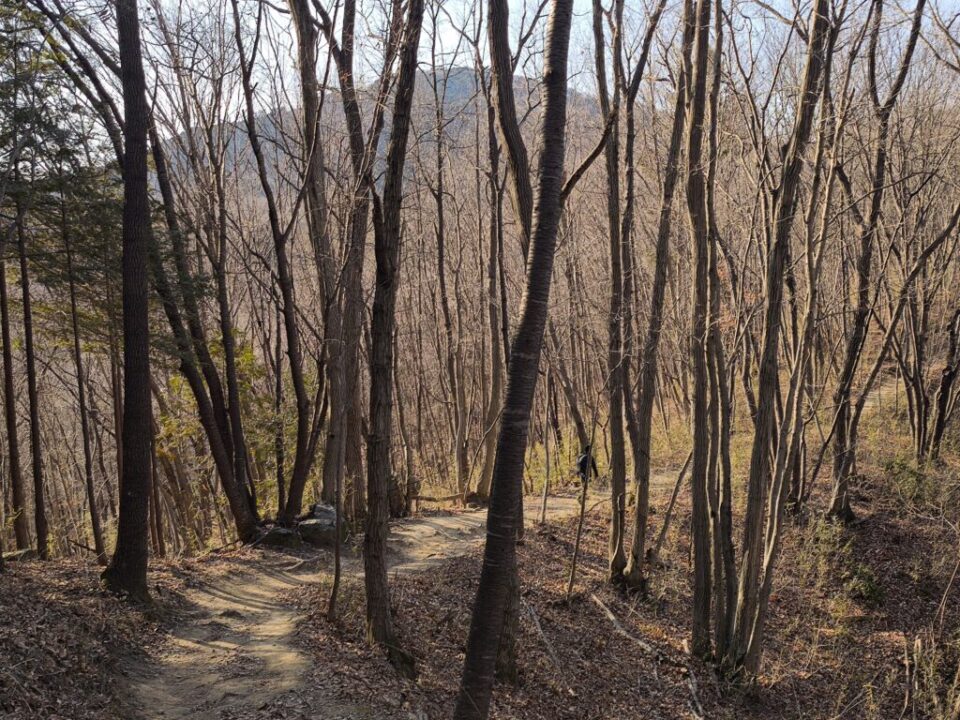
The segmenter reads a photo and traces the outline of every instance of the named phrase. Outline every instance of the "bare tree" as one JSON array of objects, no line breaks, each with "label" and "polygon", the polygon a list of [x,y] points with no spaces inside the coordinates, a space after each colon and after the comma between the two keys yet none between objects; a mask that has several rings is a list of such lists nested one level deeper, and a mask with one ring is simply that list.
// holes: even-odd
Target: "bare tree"
[{"label": "bare tree", "polygon": [[150,385],[147,261],[151,230],[147,177],[147,130],[149,115],[146,99],[137,2],[133,0],[120,0],[117,5],[117,25],[124,106],[124,138],[123,283],[124,404],[123,411],[123,460],[120,481],[120,507],[116,546],[110,564],[102,575],[109,588],[140,600],[148,596],[146,581],[148,549],[148,514],[150,501],[152,424]]},{"label": "bare tree", "polygon": [[391,457],[395,317],[401,247],[401,210],[404,166],[411,120],[410,115],[417,74],[417,55],[424,12],[424,0],[411,0],[408,5],[402,42],[398,52],[399,62],[393,109],[393,122],[388,145],[382,200],[372,188],[376,267],[376,283],[371,322],[370,411],[371,430],[368,437],[367,454],[368,483],[367,487],[368,513],[364,543],[364,559],[368,639],[384,647],[392,663],[400,673],[409,677],[415,676],[414,660],[400,645],[393,628],[387,579],[386,544],[388,530]]},{"label": "bare tree", "polygon": [[[462,680],[454,715],[455,719],[487,718],[496,660],[511,587],[516,575],[517,508],[521,501],[523,463],[546,319],[561,203],[567,95],[567,62],[573,5],[572,0],[556,0],[550,16],[544,77],[546,92],[540,143],[544,149],[538,173],[537,210],[528,261],[527,281],[519,323],[511,347],[506,398],[500,427],[482,571],[474,608]],[[503,62],[503,51],[506,47],[508,8],[505,0],[492,0],[489,5],[490,38],[494,56],[494,86],[504,95],[506,83],[512,83],[512,65]]]},{"label": "bare tree", "polygon": [[883,0],[874,0],[871,6],[871,28],[868,57],[868,73],[870,94],[879,127],[871,176],[870,203],[868,215],[861,215],[854,202],[851,209],[858,218],[859,234],[859,252],[856,264],[857,284],[857,301],[847,340],[842,367],[834,397],[836,412],[834,439],[834,488],[829,510],[830,515],[844,522],[850,522],[854,517],[848,494],[849,476],[852,468],[851,419],[851,391],[870,320],[872,282],[871,277],[875,241],[886,185],[888,141],[890,117],[905,82],[920,32],[925,0],[919,0],[914,11],[911,30],[900,66],[885,98],[881,99],[878,84],[878,52],[883,6]]},{"label": "bare tree", "polygon": [[[754,435],[749,472],[737,600],[727,653],[723,661],[729,672],[755,672],[759,663],[767,598],[760,595],[761,571],[765,565],[772,574],[770,560],[776,556],[768,544],[765,553],[766,502],[771,495],[769,476],[770,449],[774,439],[776,397],[778,393],[778,354],[780,339],[784,277],[804,157],[812,131],[814,116],[820,99],[825,67],[832,53],[828,2],[819,0],[811,9],[807,41],[806,67],[803,74],[795,120],[783,157],[770,228],[772,243],[766,265],[765,281],[764,335],[760,355]],[[773,514],[780,511],[775,503]]]},{"label": "bare tree", "polygon": [[692,419],[693,451],[691,468],[693,528],[694,580],[692,647],[694,654],[704,656],[710,655],[711,560],[709,511],[707,489],[709,434],[703,431],[707,426],[708,382],[706,349],[707,339],[708,283],[708,222],[706,200],[706,164],[703,151],[709,66],[708,60],[711,8],[711,0],[698,0],[695,13],[689,15],[687,21],[695,24],[694,53],[688,69],[690,79],[689,114],[687,126],[687,205],[692,237],[694,284],[690,343],[693,375]]}]

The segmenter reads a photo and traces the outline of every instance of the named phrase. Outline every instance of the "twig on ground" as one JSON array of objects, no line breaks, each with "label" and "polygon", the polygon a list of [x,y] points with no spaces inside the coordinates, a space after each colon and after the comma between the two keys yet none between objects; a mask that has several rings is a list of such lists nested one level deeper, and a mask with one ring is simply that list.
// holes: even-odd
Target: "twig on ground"
[{"label": "twig on ground", "polygon": [[612,623],[617,633],[633,641],[647,653],[658,656],[661,655],[661,652],[645,641],[633,635],[626,630],[608,606],[604,604],[596,594],[591,594],[591,600],[598,605],[607,617]]},{"label": "twig on ground", "polygon": [[948,600],[952,588],[960,570],[960,552],[958,552],[958,558],[946,587],[943,593],[942,598],[938,607],[938,627],[937,632],[938,638],[942,633]]},{"label": "twig on ground", "polygon": [[684,663],[669,658],[664,652],[629,632],[620,622],[616,616],[608,606],[595,594],[590,594],[591,599],[604,613],[614,626],[617,633],[629,639],[639,646],[641,649],[655,657],[658,663],[664,663],[678,668],[690,670],[688,666]]},{"label": "twig on ground", "polygon": [[297,570],[307,564],[319,564],[321,558],[317,557],[310,557],[301,559],[291,565],[281,568],[285,572],[291,572]]},{"label": "twig on ground", "polygon": [[690,708],[696,718],[705,718],[704,711],[699,699],[698,692],[698,685],[695,674],[692,668],[689,664],[686,665],[687,677],[687,684],[691,695]]},{"label": "twig on ground", "polygon": [[[214,548],[195,557],[197,560],[219,552],[238,544],[242,542],[239,538],[222,546]],[[263,539],[262,537],[250,544],[250,548],[256,546]]]},{"label": "twig on ground", "polygon": [[576,697],[576,692],[570,687],[565,678],[561,664],[554,648],[545,634],[538,617],[534,609],[525,599],[521,597],[521,602],[528,612],[534,625],[548,652],[548,654],[557,671],[561,681],[567,691],[572,697]]},{"label": "twig on ground", "polygon": [[699,697],[698,685],[695,674],[689,663],[676,661],[669,658],[661,651],[640,638],[632,634],[623,626],[609,607],[595,594],[591,594],[592,601],[598,605],[613,625],[617,633],[631,640],[646,652],[654,656],[654,676],[659,686],[660,681],[657,669],[661,662],[685,670],[687,684],[690,691],[691,697],[688,703],[691,711],[697,720],[702,720],[705,716]]}]

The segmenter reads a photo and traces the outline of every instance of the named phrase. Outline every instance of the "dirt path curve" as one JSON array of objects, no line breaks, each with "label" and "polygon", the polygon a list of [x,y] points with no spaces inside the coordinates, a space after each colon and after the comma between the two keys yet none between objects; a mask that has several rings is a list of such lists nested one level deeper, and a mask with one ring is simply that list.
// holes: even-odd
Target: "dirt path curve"
[{"label": "dirt path curve", "polygon": [[[193,583],[185,595],[189,610],[184,611],[159,656],[148,661],[130,659],[124,666],[129,695],[125,717],[138,717],[144,720],[196,718],[230,720],[280,717],[271,707],[283,696],[301,691],[310,660],[297,646],[294,636],[298,613],[285,599],[290,590],[318,581],[317,563],[277,553],[264,553],[242,567],[205,582]],[[446,516],[424,517],[394,523],[391,535],[391,574],[423,571],[448,558],[465,555],[484,538],[486,511],[470,511]],[[325,703],[298,717],[333,719],[369,717],[348,707],[333,707]],[[576,497],[551,497],[548,504],[548,520],[559,520],[579,511]],[[528,524],[539,515],[539,499],[527,503]],[[358,558],[351,557],[346,560],[346,572],[362,572]],[[326,569],[328,562],[325,558],[318,564]]]}]

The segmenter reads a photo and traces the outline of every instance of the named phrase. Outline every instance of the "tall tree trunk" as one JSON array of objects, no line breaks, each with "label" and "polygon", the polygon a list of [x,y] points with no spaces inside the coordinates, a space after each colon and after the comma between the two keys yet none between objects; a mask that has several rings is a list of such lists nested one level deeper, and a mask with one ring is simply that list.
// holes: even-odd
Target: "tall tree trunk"
[{"label": "tall tree trunk", "polygon": [[[664,171],[655,250],[654,275],[651,290],[648,323],[641,355],[639,394],[636,413],[637,435],[637,446],[634,451],[637,498],[634,529],[625,576],[628,586],[635,589],[641,588],[644,580],[643,572],[645,535],[649,500],[649,488],[651,465],[652,418],[657,392],[658,358],[663,322],[665,293],[669,263],[673,200],[679,174],[679,162],[686,116],[686,64],[685,60],[679,71],[671,132]],[[682,55],[689,57],[693,41],[692,22],[684,22]],[[692,12],[691,5],[686,3],[684,12]]]},{"label": "tall tree trunk", "polygon": [[151,443],[152,433],[150,385],[147,260],[151,231],[147,178],[147,126],[149,114],[145,94],[145,82],[141,53],[137,0],[117,0],[117,21],[125,120],[123,177],[124,187],[122,277],[124,349],[123,466],[120,481],[120,507],[116,546],[111,563],[102,575],[111,591],[127,593],[133,599],[142,600],[148,597],[146,578],[148,551],[148,513],[151,476]]},{"label": "tall tree trunk", "polygon": [[[115,290],[109,283],[106,292],[108,306],[111,310],[108,325],[108,351],[110,370],[110,379],[112,410],[111,416],[113,427],[114,451],[118,479],[122,476],[123,458],[123,382],[121,340],[117,334],[116,329],[122,322],[122,291],[121,295],[121,315],[119,319],[114,311],[115,306]],[[119,488],[117,495],[119,503]]]},{"label": "tall tree trunk", "polygon": [[278,310],[276,320],[276,332],[274,352],[275,386],[275,420],[274,441],[276,480],[278,496],[278,515],[285,506],[285,447],[283,407],[283,368],[282,337],[280,331],[280,319]]},{"label": "tall tree trunk", "polygon": [[[511,349],[506,398],[499,433],[483,565],[471,623],[463,675],[454,715],[457,720],[485,719],[488,715],[497,655],[512,584],[516,582],[516,559],[517,509],[522,497],[522,476],[530,417],[546,321],[561,202],[565,141],[567,86],[567,62],[573,5],[572,0],[555,0],[549,24],[544,75],[545,101],[539,145],[543,150],[539,171],[538,204],[519,323]],[[506,0],[492,0],[489,4],[489,23],[491,42],[502,50],[507,44],[508,9]],[[512,67],[501,57],[494,64],[495,86],[501,88],[512,83]]]},{"label": "tall tree trunk", "polygon": [[419,491],[414,465],[414,457],[412,443],[408,429],[402,390],[397,376],[395,363],[394,368],[395,376],[394,380],[397,399],[398,421],[404,461],[404,484],[402,488],[403,496],[403,509],[400,516],[409,516],[413,513],[415,499]]},{"label": "tall tree trunk", "polygon": [[387,578],[386,543],[388,533],[389,503],[388,489],[392,470],[391,457],[394,360],[394,335],[396,324],[396,303],[399,281],[401,238],[401,208],[404,164],[411,121],[411,108],[417,73],[417,54],[424,11],[424,0],[410,0],[400,57],[400,67],[396,85],[392,128],[387,153],[382,204],[373,189],[376,272],[376,281],[371,324],[370,399],[370,432],[367,445],[367,486],[368,512],[364,542],[364,572],[366,595],[366,624],[368,641],[381,645],[397,671],[408,677],[415,677],[414,658],[400,646],[393,627]]},{"label": "tall tree trunk", "polygon": [[489,92],[485,91],[484,95],[487,100],[487,141],[490,166],[488,180],[489,195],[491,202],[488,249],[486,270],[490,355],[491,378],[488,404],[484,415],[483,432],[484,458],[476,495],[486,501],[490,494],[496,450],[496,429],[503,400],[504,366],[500,317],[501,311],[498,293],[498,261],[503,227],[502,222],[503,196],[500,179],[500,149],[495,130],[495,111]]},{"label": "tall tree trunk", "polygon": [[[607,184],[606,201],[610,270],[610,292],[608,318],[607,391],[609,412],[611,517],[608,546],[608,566],[609,580],[615,584],[622,584],[626,559],[624,545],[626,462],[624,428],[623,339],[622,314],[624,301],[620,225],[619,131],[608,133],[604,148]],[[602,117],[609,117],[618,111],[620,102],[620,88],[616,84],[612,101],[607,83],[604,23],[604,8],[599,0],[593,0],[593,23],[595,63]],[[619,57],[620,32],[616,32],[612,52],[615,58]]]},{"label": "tall tree trunk", "polygon": [[709,655],[711,648],[710,630],[712,553],[710,539],[710,512],[707,488],[710,433],[708,427],[708,380],[706,352],[708,296],[708,224],[706,202],[706,177],[703,151],[711,9],[711,0],[698,0],[696,14],[691,19],[695,24],[694,55],[691,65],[691,86],[687,144],[687,205],[692,237],[692,264],[694,271],[690,348],[693,379],[692,418],[693,455],[691,468],[694,575],[692,641],[693,653],[701,657]]},{"label": "tall tree trunk", "polygon": [[[724,663],[729,672],[755,672],[757,656],[747,657],[759,603],[759,585],[764,556],[765,505],[769,475],[770,446],[773,438],[775,397],[778,392],[778,352],[780,341],[784,271],[796,205],[804,154],[811,134],[814,115],[819,100],[822,75],[827,53],[828,25],[828,0],[818,0],[811,9],[806,66],[803,77],[794,127],[787,146],[772,218],[771,234],[773,239],[766,265],[765,289],[764,336],[759,361],[759,375],[754,435],[748,479],[744,535],[736,609],[730,644]],[[753,648],[759,648],[758,639],[753,639]]]},{"label": "tall tree trunk", "polygon": [[17,419],[12,347],[5,261],[0,252],[0,331],[2,335],[4,402],[8,449],[8,463],[12,500],[11,510],[13,514],[13,522],[17,550],[29,549],[31,543],[28,518],[26,512],[24,483],[21,469]]},{"label": "tall tree trunk", "polygon": [[40,432],[37,382],[28,260],[26,252],[26,231],[23,219],[23,210],[18,202],[16,208],[17,245],[19,261],[24,323],[24,341],[27,376],[32,470],[34,493],[34,523],[37,539],[37,551],[40,558],[46,560],[49,554],[48,525],[46,514],[45,489]]},{"label": "tall tree trunk", "polygon": [[[153,542],[153,549],[156,556],[162,558],[166,556],[166,545],[163,532],[163,526],[162,509],[160,503],[159,474],[155,437],[154,433],[151,444],[151,497],[149,505],[149,514],[151,526],[151,534]],[[151,429],[155,426],[151,418]]]},{"label": "tall tree trunk", "polygon": [[[391,376],[397,408],[397,435],[399,436],[403,470],[402,474],[391,466],[391,471],[388,478],[388,505],[390,518],[402,518],[410,514],[409,493],[410,479],[413,474],[412,467],[413,458],[409,450],[402,400],[402,391],[397,370],[396,361],[394,361]],[[395,330],[393,342],[394,346],[393,350],[395,358],[399,354],[397,334]]]},{"label": "tall tree trunk", "polygon": [[567,403],[568,409],[575,428],[580,449],[584,448],[592,442],[579,407],[579,399],[563,359],[559,337],[552,319],[548,318],[548,329],[550,344],[555,355],[555,361],[554,365],[559,383]]},{"label": "tall tree trunk", "polygon": [[81,347],[72,249],[65,205],[61,197],[61,220],[64,246],[66,255],[70,302],[74,363],[77,380],[77,390],[84,458],[84,476],[89,508],[94,545],[98,562],[105,565],[108,561],[104,542],[94,483],[93,458],[86,393],[86,384]]},{"label": "tall tree trunk", "polygon": [[29,269],[26,247],[26,234],[21,209],[17,206],[17,219],[18,247],[23,310],[25,355],[27,375],[32,470],[34,491],[34,515],[38,554],[41,559],[48,559],[49,552],[48,523],[46,515],[45,485],[43,467],[43,453],[40,430],[39,406],[30,286]]}]

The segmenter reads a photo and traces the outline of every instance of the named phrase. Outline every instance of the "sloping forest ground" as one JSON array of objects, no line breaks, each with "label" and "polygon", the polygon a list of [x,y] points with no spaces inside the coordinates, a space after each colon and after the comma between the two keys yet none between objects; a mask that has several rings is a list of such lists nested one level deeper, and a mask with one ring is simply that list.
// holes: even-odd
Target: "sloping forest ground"
[{"label": "sloping forest ground", "polygon": [[[679,532],[690,516],[684,507],[663,558],[667,566],[653,577],[649,599],[624,597],[605,583],[607,530],[604,513],[596,510],[587,521],[576,589],[569,603],[565,602],[566,581],[576,524],[574,519],[529,536],[519,553],[524,589],[519,650],[520,686],[496,692],[493,718],[623,718],[664,719],[698,717],[763,719],[850,718],[901,718],[907,684],[903,652],[943,615],[942,639],[956,639],[960,593],[950,592],[944,606],[940,606],[956,562],[954,532],[920,516],[904,516],[881,488],[865,488],[858,507],[862,518],[849,532],[812,518],[790,536],[781,563],[782,572],[773,604],[764,673],[754,693],[722,685],[708,665],[689,660],[684,653],[691,603],[686,532]],[[315,677],[338,673],[346,697],[368,694],[384,704],[374,718],[409,718],[411,708],[430,718],[449,717],[459,678],[475,582],[482,558],[476,553],[464,559],[447,561],[436,573],[399,579],[393,586],[404,641],[418,656],[422,676],[416,685],[395,678],[385,660],[364,646],[362,585],[347,586],[348,606],[343,622],[335,626],[324,620],[326,590],[318,587],[298,600],[305,611],[314,613],[303,624],[302,642],[316,652]],[[952,656],[941,658],[942,682],[949,681]],[[919,704],[916,717],[933,717]],[[917,681],[929,692],[929,677]],[[654,647],[653,654],[635,639]]]},{"label": "sloping forest ground", "polygon": [[[530,528],[519,552],[523,585],[519,646],[520,680],[516,687],[497,686],[492,716],[498,718],[744,718],[769,720],[811,718],[935,718],[935,702],[948,705],[957,664],[960,594],[956,587],[957,535],[945,510],[957,505],[954,464],[922,474],[903,461],[893,424],[903,420],[894,413],[877,413],[861,455],[855,524],[844,529],[819,518],[827,483],[822,477],[807,514],[790,519],[771,608],[762,676],[754,689],[736,688],[720,682],[709,665],[686,657],[690,618],[689,503],[683,494],[647,598],[625,596],[606,585],[607,504],[590,500],[575,590],[568,603],[564,597],[577,520],[569,497],[544,528]],[[200,559],[154,564],[150,576],[156,606],[145,611],[127,606],[101,591],[96,566],[64,562],[11,564],[0,582],[0,718],[325,718],[414,719],[449,717],[457,686],[482,552],[482,525],[472,516],[442,513],[435,517],[470,526],[451,534],[429,516],[422,524],[443,541],[432,549],[400,528],[398,562],[409,565],[390,574],[401,639],[417,656],[420,676],[416,684],[397,677],[383,657],[364,643],[362,582],[355,559],[347,562],[338,622],[326,620],[331,562],[328,554],[280,554],[255,548],[218,553]],[[214,672],[185,663],[161,683],[169,697],[150,693],[151,679],[164,662],[175,664],[184,642],[208,648],[219,664]],[[657,532],[671,487],[665,478],[653,486],[651,536]],[[193,687],[218,686],[219,700],[194,706]],[[215,618],[196,594],[219,599]],[[286,622],[276,643],[269,625],[280,616]],[[247,615],[228,604],[240,601]]]}]

